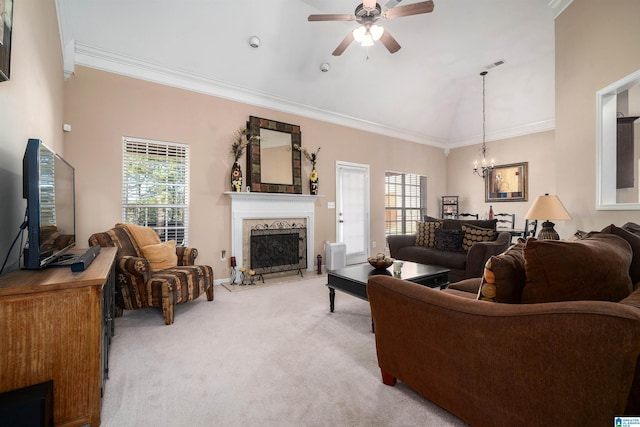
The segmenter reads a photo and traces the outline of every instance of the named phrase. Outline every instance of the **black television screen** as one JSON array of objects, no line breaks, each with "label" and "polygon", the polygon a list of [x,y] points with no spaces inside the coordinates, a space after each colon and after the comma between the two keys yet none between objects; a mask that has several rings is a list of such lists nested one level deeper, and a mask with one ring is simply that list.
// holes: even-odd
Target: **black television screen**
[{"label": "black television screen", "polygon": [[24,251],[24,269],[39,269],[56,260],[67,250],[75,245],[75,171],[73,167],[38,139],[29,139],[23,160],[23,195],[27,202],[27,219],[28,241]]}]

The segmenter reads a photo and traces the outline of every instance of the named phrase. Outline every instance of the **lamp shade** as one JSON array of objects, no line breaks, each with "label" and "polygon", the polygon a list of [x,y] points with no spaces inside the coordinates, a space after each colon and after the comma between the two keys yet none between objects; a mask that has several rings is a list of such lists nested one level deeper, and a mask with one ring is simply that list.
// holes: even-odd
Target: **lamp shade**
[{"label": "lamp shade", "polygon": [[547,195],[539,196],[537,198],[526,214],[524,219],[533,220],[571,220],[572,218],[558,197],[554,195]]}]

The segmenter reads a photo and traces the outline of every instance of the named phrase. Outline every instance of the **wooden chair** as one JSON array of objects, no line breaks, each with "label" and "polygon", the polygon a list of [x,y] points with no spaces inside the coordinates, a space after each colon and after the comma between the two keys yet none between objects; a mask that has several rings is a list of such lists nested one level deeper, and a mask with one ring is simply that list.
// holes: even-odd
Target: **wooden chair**
[{"label": "wooden chair", "polygon": [[503,228],[514,229],[515,223],[515,214],[507,213],[498,213],[493,216],[497,219],[497,228]]},{"label": "wooden chair", "polygon": [[479,214],[463,213],[459,213],[458,215],[458,219],[466,219],[463,217],[471,217],[471,219],[479,220]]}]

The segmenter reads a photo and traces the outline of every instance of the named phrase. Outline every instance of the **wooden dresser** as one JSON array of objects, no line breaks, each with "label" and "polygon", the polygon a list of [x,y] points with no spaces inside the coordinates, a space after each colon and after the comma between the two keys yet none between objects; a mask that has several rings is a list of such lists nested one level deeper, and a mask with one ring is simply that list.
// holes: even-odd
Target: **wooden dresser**
[{"label": "wooden dresser", "polygon": [[114,270],[115,248],[102,248],[100,254],[85,271],[74,273],[67,267],[53,267],[35,271],[14,271],[0,278],[0,392],[17,389],[50,380],[54,381],[54,420],[56,426],[100,426],[101,398],[108,369],[108,350],[113,331],[115,277]]}]

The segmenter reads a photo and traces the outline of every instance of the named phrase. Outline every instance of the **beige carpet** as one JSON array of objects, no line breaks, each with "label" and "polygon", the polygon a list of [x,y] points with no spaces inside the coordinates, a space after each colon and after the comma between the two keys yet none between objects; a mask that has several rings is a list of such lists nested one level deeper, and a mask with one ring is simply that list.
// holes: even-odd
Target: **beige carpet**
[{"label": "beige carpet", "polygon": [[116,319],[116,332],[110,352],[110,377],[107,381],[102,412],[103,426],[385,426],[466,426],[461,421],[423,398],[401,383],[389,388],[381,382],[375,351],[374,335],[370,331],[371,322],[368,302],[336,291],[336,312],[330,313],[325,277],[259,288],[251,292],[229,292],[217,285],[215,289],[215,301],[209,303],[204,296],[193,302],[176,306],[175,325],[165,326],[159,309],[126,311],[123,317]]},{"label": "beige carpet", "polygon": [[235,292],[260,288],[285,283],[289,283],[298,281],[311,280],[323,277],[326,284],[326,271],[319,275],[315,272],[309,272],[305,271],[303,277],[298,273],[289,271],[288,272],[264,274],[263,276],[264,280],[260,280],[258,276],[255,276],[256,278],[253,285],[249,285],[249,280],[245,280],[246,285],[241,285],[238,283],[232,284],[228,282],[222,283],[222,287],[231,292]]}]

